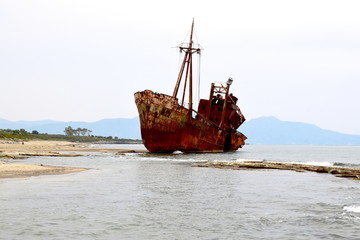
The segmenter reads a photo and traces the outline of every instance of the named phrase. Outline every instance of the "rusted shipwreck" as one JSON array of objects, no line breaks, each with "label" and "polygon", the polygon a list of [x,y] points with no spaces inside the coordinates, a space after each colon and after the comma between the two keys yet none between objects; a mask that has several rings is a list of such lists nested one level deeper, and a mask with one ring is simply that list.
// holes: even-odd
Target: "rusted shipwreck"
[{"label": "rusted shipwreck", "polygon": [[[180,69],[174,91],[172,96],[160,93],[156,93],[150,90],[141,91],[134,94],[140,121],[142,139],[145,146],[149,152],[158,153],[171,153],[176,151],[189,152],[220,152],[235,151],[245,144],[246,136],[236,130],[246,120],[237,104],[237,98],[228,92],[233,81],[230,77],[225,83],[211,83],[209,99],[200,99],[197,111],[193,107],[193,54],[200,54],[202,49],[193,43],[194,22],[192,22],[190,34],[190,39],[188,43],[184,43],[179,46],[180,52],[184,53],[184,57]],[[185,104],[185,95],[189,102]],[[182,90],[181,95],[179,92],[180,85]]]}]

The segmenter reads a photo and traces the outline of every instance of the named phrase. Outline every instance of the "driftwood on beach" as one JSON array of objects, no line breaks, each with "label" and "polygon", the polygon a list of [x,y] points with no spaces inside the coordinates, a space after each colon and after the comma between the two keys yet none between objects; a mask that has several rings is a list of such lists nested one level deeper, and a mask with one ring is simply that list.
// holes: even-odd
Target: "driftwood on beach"
[{"label": "driftwood on beach", "polygon": [[227,169],[232,169],[236,170],[243,169],[269,169],[286,170],[290,170],[300,172],[309,171],[314,172],[331,174],[337,177],[349,178],[351,179],[360,180],[360,169],[332,166],[322,166],[305,164],[295,163],[276,162],[258,161],[253,161],[231,162],[224,162],[218,161],[220,162],[209,162],[193,165],[199,167],[209,167]]}]

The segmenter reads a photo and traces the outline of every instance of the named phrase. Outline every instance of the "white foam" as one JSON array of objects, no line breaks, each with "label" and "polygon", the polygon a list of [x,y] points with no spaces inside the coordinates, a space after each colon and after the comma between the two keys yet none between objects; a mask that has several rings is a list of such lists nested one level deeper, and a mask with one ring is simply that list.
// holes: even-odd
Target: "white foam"
[{"label": "white foam", "polygon": [[352,205],[350,206],[344,206],[344,210],[350,212],[360,213],[360,206]]},{"label": "white foam", "polygon": [[290,162],[272,161],[266,161],[258,159],[237,159],[236,162],[252,161],[253,162],[267,162],[284,163],[301,164],[306,165],[323,166],[334,166],[334,164],[330,162],[318,162],[314,161],[304,162]]},{"label": "white foam", "polygon": [[322,162],[311,161],[307,162],[289,162],[287,163],[301,164],[306,165],[321,166],[334,166],[334,164],[330,162]]},{"label": "white foam", "polygon": [[313,161],[311,162],[306,162],[305,164],[311,165],[322,166],[333,166],[334,164],[330,162],[317,162]]},{"label": "white foam", "polygon": [[255,159],[237,159],[236,162],[244,162],[248,161],[255,162],[262,162],[265,160]]}]

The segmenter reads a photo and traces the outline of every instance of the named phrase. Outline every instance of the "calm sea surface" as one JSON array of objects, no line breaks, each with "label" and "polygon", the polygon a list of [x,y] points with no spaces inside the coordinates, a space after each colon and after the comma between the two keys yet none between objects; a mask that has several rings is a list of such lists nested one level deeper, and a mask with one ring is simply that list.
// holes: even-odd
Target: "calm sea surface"
[{"label": "calm sea surface", "polygon": [[[116,155],[112,153],[90,153],[83,157],[69,158],[51,158],[39,157],[16,161],[27,163],[66,166],[86,167],[91,169],[84,172],[64,175],[40,176],[21,179],[0,179],[0,239],[246,239],[360,239],[360,182],[336,177],[326,174],[272,170],[229,170],[191,167],[196,161],[215,161],[264,160],[347,166],[360,168],[360,146],[302,146],[254,145],[245,147],[235,153],[217,154],[136,154]],[[112,145],[111,147],[127,148],[140,147],[143,145]]]}]

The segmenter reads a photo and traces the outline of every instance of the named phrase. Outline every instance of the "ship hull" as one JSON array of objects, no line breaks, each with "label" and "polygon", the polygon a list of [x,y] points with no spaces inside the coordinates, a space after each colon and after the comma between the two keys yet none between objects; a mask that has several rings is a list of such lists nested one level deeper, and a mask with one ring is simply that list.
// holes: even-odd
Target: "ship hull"
[{"label": "ship hull", "polygon": [[135,93],[135,100],[139,114],[141,129],[141,133],[144,145],[151,152],[160,152],[169,153],[177,151],[188,152],[214,152],[235,151],[244,145],[246,137],[241,133],[236,131],[232,132],[226,131],[220,128],[215,124],[204,118],[198,115],[194,117],[191,111],[177,104],[177,99],[171,96],[163,94],[155,93],[149,90],[144,91]]}]

